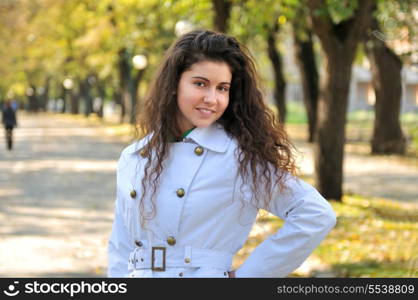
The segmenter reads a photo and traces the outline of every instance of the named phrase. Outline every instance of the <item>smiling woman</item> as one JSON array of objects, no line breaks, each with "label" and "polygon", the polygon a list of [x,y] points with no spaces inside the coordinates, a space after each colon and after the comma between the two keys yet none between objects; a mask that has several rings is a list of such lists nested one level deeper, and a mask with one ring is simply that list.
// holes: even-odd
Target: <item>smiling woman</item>
[{"label": "smiling woman", "polygon": [[223,62],[202,61],[198,63],[193,64],[190,69],[184,72],[181,76],[178,86],[177,97],[177,101],[179,109],[178,119],[177,121],[181,131],[184,132],[194,127],[207,127],[221,117],[229,103],[229,88],[232,76],[229,66]]},{"label": "smiling woman", "polygon": [[[109,277],[283,277],[298,267],[320,243],[336,223],[336,217],[329,203],[310,185],[296,177],[293,148],[282,126],[265,103],[257,81],[255,65],[247,49],[234,38],[224,34],[202,30],[196,30],[181,36],[168,50],[140,113],[137,126],[143,135],[123,151],[118,163],[117,178],[117,197],[115,203],[115,217],[109,243]],[[259,209],[264,209],[285,220],[283,227],[260,244],[237,270],[231,270],[233,257],[245,243]]]}]

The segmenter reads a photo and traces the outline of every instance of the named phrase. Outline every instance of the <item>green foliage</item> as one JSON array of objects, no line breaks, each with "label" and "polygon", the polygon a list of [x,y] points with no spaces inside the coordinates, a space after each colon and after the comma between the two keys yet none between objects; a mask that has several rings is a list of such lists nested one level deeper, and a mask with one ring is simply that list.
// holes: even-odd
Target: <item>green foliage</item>
[{"label": "green foliage", "polygon": [[327,0],[326,2],[328,11],[331,18],[332,19],[334,24],[337,24],[352,17],[353,13],[357,9],[359,0]]},{"label": "green foliage", "polygon": [[[142,54],[147,55],[149,66],[144,78],[146,86],[159,63],[164,52],[174,40],[176,23],[181,20],[189,22],[196,28],[213,28],[214,11],[211,0],[100,0],[21,0],[19,1],[0,1],[0,53],[2,60],[0,71],[0,95],[13,94],[23,96],[28,85],[42,86],[49,77],[56,86],[60,86],[65,77],[84,78],[90,74],[95,74],[97,78],[113,88],[118,88],[118,51],[126,48],[129,55]],[[290,0],[277,1],[273,0],[260,1],[252,0],[243,1],[233,0],[230,21],[230,33],[248,46],[261,67],[264,83],[269,89],[273,88],[270,63],[266,57],[266,33],[275,25],[279,25],[278,48],[284,51],[290,50],[283,47],[283,41],[290,36],[289,25],[297,23],[306,27],[306,1]],[[412,39],[416,30],[411,13],[416,5],[413,0],[379,0],[378,18],[383,25],[384,34],[399,35],[406,26],[408,37]],[[349,18],[358,5],[358,0],[325,0],[326,6],[317,12],[329,15],[336,24]],[[397,22],[394,30],[389,26],[394,18]]]},{"label": "green foliage", "polygon": [[[409,126],[405,126],[409,139],[410,143],[409,147],[409,151],[415,156],[418,157],[418,128],[417,123],[418,125],[417,115],[414,116],[413,117],[411,113],[411,117],[415,118],[416,121],[412,122],[414,123],[409,123],[408,121]],[[404,117],[406,118],[409,116],[407,115]]]},{"label": "green foliage", "polygon": [[418,20],[415,15],[418,8],[418,2],[411,0],[382,0],[378,1],[376,17],[379,22],[379,31],[377,34],[385,40],[388,46],[392,47],[401,42],[405,45],[410,44],[410,47],[406,46],[401,50],[395,48],[395,52],[407,63],[411,63],[411,51],[413,51],[413,45],[416,45],[417,37]]}]

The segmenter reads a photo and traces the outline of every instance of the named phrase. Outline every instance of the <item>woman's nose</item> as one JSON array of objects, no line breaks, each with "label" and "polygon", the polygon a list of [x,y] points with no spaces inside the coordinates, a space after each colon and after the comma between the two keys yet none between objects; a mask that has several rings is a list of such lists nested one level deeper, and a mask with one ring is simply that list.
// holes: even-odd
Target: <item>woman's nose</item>
[{"label": "woman's nose", "polygon": [[210,103],[215,102],[216,102],[216,96],[217,98],[216,91],[209,90],[207,94],[206,94],[204,98],[204,102]]}]

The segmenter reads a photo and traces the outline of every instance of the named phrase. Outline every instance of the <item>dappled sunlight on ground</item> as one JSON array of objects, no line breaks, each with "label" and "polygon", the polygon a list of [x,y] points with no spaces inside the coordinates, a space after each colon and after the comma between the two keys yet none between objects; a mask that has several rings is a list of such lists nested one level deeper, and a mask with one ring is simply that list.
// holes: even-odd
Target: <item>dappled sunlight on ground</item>
[{"label": "dappled sunlight on ground", "polygon": [[121,151],[126,144],[107,135],[101,127],[94,127],[85,122],[59,116],[38,114],[40,115],[20,115],[19,126],[15,131],[15,148],[10,152],[5,151],[3,143],[0,144],[0,220],[2,225],[0,229],[0,254],[1,276],[13,277],[38,276],[104,276],[107,264],[107,242],[113,218],[113,208],[116,191],[116,165]]},{"label": "dappled sunlight on ground", "polygon": [[34,160],[30,161],[10,162],[0,162],[0,169],[7,169],[14,173],[25,172],[32,172],[45,170],[52,169],[56,172],[61,172],[72,171],[76,172],[95,171],[99,172],[102,171],[108,171],[113,172],[116,168],[117,163],[115,160],[103,161],[77,160],[79,159],[69,160],[70,159],[60,160],[53,159],[49,160]]},{"label": "dappled sunlight on ground", "polygon": [[93,239],[88,235],[79,235],[75,236],[64,236],[55,238],[42,236],[32,236],[12,237],[1,241],[0,255],[5,263],[2,263],[1,276],[14,277],[29,277],[48,276],[49,273],[54,274],[60,274],[71,273],[75,277],[103,276],[104,265],[103,262],[106,261],[106,252],[107,242],[105,238]]}]

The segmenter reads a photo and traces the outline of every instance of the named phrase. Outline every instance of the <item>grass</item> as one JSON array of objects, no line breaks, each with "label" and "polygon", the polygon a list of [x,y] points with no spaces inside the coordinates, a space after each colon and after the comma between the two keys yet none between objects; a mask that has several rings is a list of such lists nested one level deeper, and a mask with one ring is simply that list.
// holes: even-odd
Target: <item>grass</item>
[{"label": "grass", "polygon": [[357,195],[346,195],[341,203],[337,202],[331,203],[338,217],[337,226],[315,252],[321,260],[330,265],[339,277],[418,277],[418,205],[395,202],[389,200],[365,198]]},{"label": "grass", "polygon": [[296,102],[292,101],[288,101],[287,104],[287,118],[286,122],[290,124],[305,124],[307,123],[307,119],[306,110],[303,104],[301,103]]},{"label": "grass", "polygon": [[[287,112],[288,114],[287,119],[287,123],[296,124],[300,124],[307,123],[306,111],[303,103],[294,101],[287,101]],[[352,122],[357,123],[368,123],[372,124],[374,119],[374,110],[357,110],[355,111],[348,112],[347,117],[348,123]],[[417,127],[418,121],[418,113],[410,112],[405,113],[401,114],[401,123],[415,124]],[[277,110],[275,107],[271,106],[272,109],[277,112]]]},{"label": "grass", "polygon": [[[374,111],[368,110],[351,111],[347,114],[346,135],[346,143],[358,146],[357,148],[369,148],[373,130],[374,115]],[[290,136],[306,140],[307,122],[306,112],[302,103],[290,101],[287,104],[288,113],[286,125],[290,132]],[[407,156],[418,158],[418,113],[410,112],[401,115],[401,126],[407,140]],[[276,107],[270,107],[275,111],[277,111]]]},{"label": "grass", "polygon": [[[337,225],[315,250],[312,255],[329,267],[332,274],[336,277],[418,277],[418,205],[401,203],[383,199],[367,198],[356,195],[346,195],[342,202],[330,201],[337,215]],[[248,256],[254,248],[268,236],[276,231],[283,225],[283,221],[269,214],[259,217],[250,237],[244,246],[239,252],[234,262],[234,267],[238,267]],[[289,277],[297,277],[301,275],[294,271]]]}]

